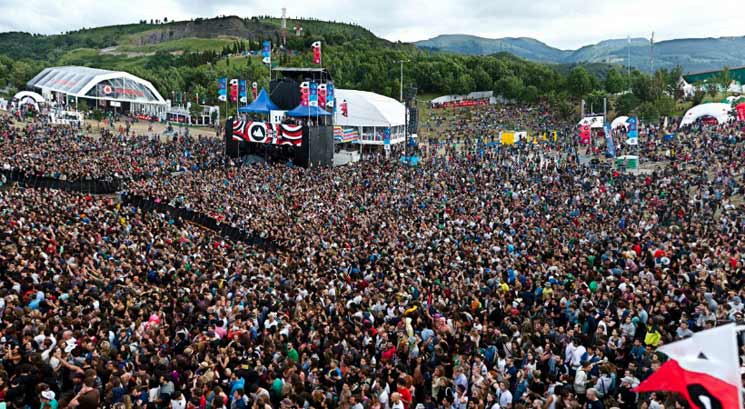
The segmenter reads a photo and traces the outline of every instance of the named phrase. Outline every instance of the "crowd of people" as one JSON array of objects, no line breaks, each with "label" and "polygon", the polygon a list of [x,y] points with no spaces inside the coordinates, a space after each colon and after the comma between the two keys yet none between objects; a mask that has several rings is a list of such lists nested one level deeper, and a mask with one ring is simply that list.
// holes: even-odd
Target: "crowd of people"
[{"label": "crowd of people", "polygon": [[52,126],[40,117],[29,122],[17,123],[12,117],[0,116],[0,167],[5,170],[15,170],[28,175],[72,181],[99,179],[117,179],[128,180],[208,167],[221,163],[225,144],[216,138],[180,136],[162,137],[154,133],[137,135],[133,132],[113,132],[106,128],[98,135],[89,128],[83,129],[73,126]]},{"label": "crowd of people", "polygon": [[[641,138],[640,153],[656,162],[639,175],[585,166],[575,145],[562,141],[509,146],[432,149],[416,169],[380,158],[339,168],[301,168],[279,164],[202,166],[211,143],[178,139],[161,144],[121,140],[117,143],[130,154],[128,161],[166,162],[189,144],[204,143],[199,170],[177,160],[188,171],[128,181],[123,192],[193,210],[252,232],[275,244],[270,248],[234,242],[173,216],[122,205],[118,198],[7,186],[0,189],[0,313],[2,317],[0,380],[0,401],[13,408],[332,408],[377,409],[678,408],[686,405],[672,394],[637,394],[631,391],[663,362],[655,348],[723,323],[742,320],[745,309],[741,270],[745,255],[745,213],[742,206],[745,138],[741,122],[714,127],[698,126],[677,131],[670,140]],[[48,146],[68,146],[80,164],[102,155],[97,139],[48,137],[31,125],[32,133]],[[464,137],[494,118],[463,124]],[[26,127],[12,137],[24,146]],[[65,152],[48,150],[50,158]]]}]

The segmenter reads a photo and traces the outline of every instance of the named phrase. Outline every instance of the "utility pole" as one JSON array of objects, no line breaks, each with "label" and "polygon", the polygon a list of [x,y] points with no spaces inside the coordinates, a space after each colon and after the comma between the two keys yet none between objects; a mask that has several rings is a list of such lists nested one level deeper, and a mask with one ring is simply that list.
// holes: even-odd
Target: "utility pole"
[{"label": "utility pole", "polygon": [[650,45],[650,61],[651,73],[654,74],[654,31],[653,31],[651,36]]},{"label": "utility pole", "polygon": [[403,102],[403,64],[406,62],[410,62],[410,60],[399,60],[400,66],[400,102]]},{"label": "utility pole", "polygon": [[629,90],[631,89],[631,78],[630,71],[631,73],[630,58],[630,51],[631,43],[630,34],[627,38],[627,53],[628,51],[627,60],[627,74]]}]

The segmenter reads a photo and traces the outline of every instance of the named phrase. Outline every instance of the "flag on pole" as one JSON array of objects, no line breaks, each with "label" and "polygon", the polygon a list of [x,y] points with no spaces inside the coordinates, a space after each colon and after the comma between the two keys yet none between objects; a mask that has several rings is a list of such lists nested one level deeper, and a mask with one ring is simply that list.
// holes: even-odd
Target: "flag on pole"
[{"label": "flag on pole", "polygon": [[348,117],[348,104],[346,100],[342,100],[344,101],[340,104],[340,109],[343,117]]},{"label": "flag on pole", "polygon": [[227,101],[227,78],[223,77],[218,79],[218,99],[221,101]]},{"label": "flag on pole", "polygon": [[315,81],[311,81],[309,84],[309,92],[308,105],[317,107],[318,105],[318,85]]},{"label": "flag on pole", "polygon": [[627,138],[626,143],[629,145],[638,145],[638,134],[639,136],[638,127],[638,121],[637,117],[629,117],[626,122],[628,124],[627,131]]},{"label": "flag on pole", "polygon": [[320,65],[322,60],[321,41],[317,41],[313,43],[312,42],[313,63],[317,65]]},{"label": "flag on pole", "polygon": [[262,57],[263,57],[262,61],[263,63],[271,65],[271,41],[267,40],[263,42],[262,53]]},{"label": "flag on pole", "polygon": [[605,133],[607,148],[607,153],[609,157],[614,158],[615,156],[615,145],[613,140],[612,133],[611,124],[608,122],[606,122],[604,131]]},{"label": "flag on pole", "polygon": [[238,79],[231,79],[230,82],[230,94],[229,92],[231,102],[236,102],[238,97],[238,83],[239,83]]},{"label": "flag on pole", "polygon": [[252,84],[252,88],[253,100],[256,100],[258,93],[258,85],[256,81],[255,80]]},{"label": "flag on pole", "polygon": [[325,108],[330,109],[334,113],[336,112],[336,108],[335,89],[333,82],[329,81],[325,84],[326,86],[326,106]]},{"label": "flag on pole", "polygon": [[735,324],[729,324],[696,333],[689,338],[660,347],[658,351],[670,357],[660,368],[641,383],[634,391],[638,392],[668,391],[678,393],[687,400],[692,408],[711,409],[740,409],[741,380]]},{"label": "flag on pole", "polygon": [[238,90],[239,95],[239,99],[241,103],[247,103],[247,81],[245,80],[239,80],[239,92]]}]

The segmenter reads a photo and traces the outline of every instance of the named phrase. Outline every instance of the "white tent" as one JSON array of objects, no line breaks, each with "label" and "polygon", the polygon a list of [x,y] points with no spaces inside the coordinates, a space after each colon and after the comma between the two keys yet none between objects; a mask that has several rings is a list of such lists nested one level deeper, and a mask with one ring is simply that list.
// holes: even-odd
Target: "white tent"
[{"label": "white tent", "polygon": [[36,110],[39,111],[39,104],[45,102],[45,99],[39,94],[35,92],[27,91],[21,91],[14,95],[14,99],[18,101],[18,104],[23,105],[33,105]]},{"label": "white tent", "polygon": [[611,126],[612,131],[621,127],[627,127],[627,124],[628,116],[619,116],[612,121]]},{"label": "white tent", "polygon": [[730,104],[722,103],[707,103],[705,104],[697,105],[686,112],[681,122],[681,126],[685,126],[693,123],[699,118],[708,116],[716,119],[720,124],[732,119],[732,107]]},{"label": "white tent", "polygon": [[346,104],[348,115],[344,116],[339,107],[334,117],[334,125],[346,128],[355,128],[361,136],[360,143],[373,144],[384,144],[382,136],[386,129],[390,128],[390,136],[391,144],[400,143],[405,140],[404,129],[406,118],[404,105],[392,98],[370,92],[344,89],[335,89],[336,100],[338,105]]}]

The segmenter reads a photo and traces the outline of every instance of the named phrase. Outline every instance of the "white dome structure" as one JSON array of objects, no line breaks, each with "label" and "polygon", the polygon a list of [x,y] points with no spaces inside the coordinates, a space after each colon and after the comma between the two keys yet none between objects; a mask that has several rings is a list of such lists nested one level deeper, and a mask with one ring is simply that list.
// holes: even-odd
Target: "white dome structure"
[{"label": "white dome structure", "polygon": [[717,120],[717,122],[721,124],[732,119],[732,107],[730,104],[722,103],[707,103],[699,105],[693,107],[686,112],[681,122],[680,126],[686,126],[695,123],[697,119],[704,117],[711,117]]}]

